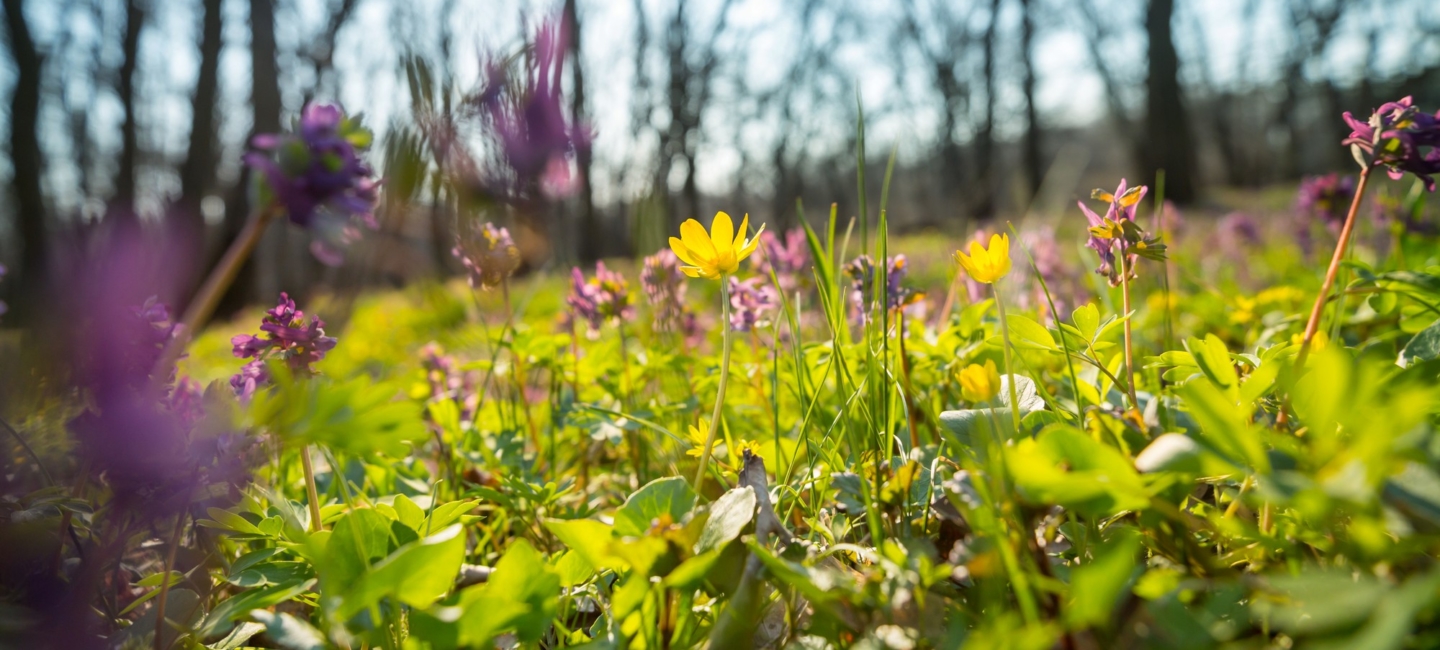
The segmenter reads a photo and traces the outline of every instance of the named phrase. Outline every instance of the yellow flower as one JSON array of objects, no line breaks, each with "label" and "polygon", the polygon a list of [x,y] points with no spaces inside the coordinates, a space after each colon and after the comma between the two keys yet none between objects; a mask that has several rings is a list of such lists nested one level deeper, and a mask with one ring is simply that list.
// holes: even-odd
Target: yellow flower
[{"label": "yellow flower", "polygon": [[963,398],[969,401],[978,403],[994,399],[1000,392],[1000,378],[993,360],[987,360],[984,366],[977,364],[972,364],[958,372],[958,379],[961,385]]},{"label": "yellow flower", "polygon": [[741,439],[736,444],[733,454],[736,463],[743,463],[744,453],[747,449],[753,454],[758,456],[760,453],[760,444],[754,441]]},{"label": "yellow flower", "polygon": [[[1311,353],[1317,352],[1326,348],[1329,342],[1328,335],[1323,331],[1317,331],[1311,341],[1310,348]],[[1291,343],[1298,348],[1303,342],[1303,333],[1292,334]]]},{"label": "yellow flower", "polygon": [[739,263],[755,251],[759,242],[758,237],[764,229],[764,224],[747,240],[748,214],[744,217],[737,233],[729,215],[722,211],[716,214],[708,234],[698,221],[690,219],[681,224],[681,238],[671,237],[669,241],[672,250],[683,263],[680,270],[688,276],[709,279],[719,279],[738,270]]},{"label": "yellow flower", "polygon": [[709,426],[705,419],[701,418],[698,427],[695,425],[688,425],[687,437],[693,448],[686,451],[686,455],[697,458],[700,457],[708,435]]},{"label": "yellow flower", "polygon": [[998,234],[991,237],[988,250],[981,246],[979,242],[971,242],[969,256],[958,250],[955,254],[955,258],[972,279],[982,283],[991,284],[1007,275],[1011,268],[1008,235]]}]

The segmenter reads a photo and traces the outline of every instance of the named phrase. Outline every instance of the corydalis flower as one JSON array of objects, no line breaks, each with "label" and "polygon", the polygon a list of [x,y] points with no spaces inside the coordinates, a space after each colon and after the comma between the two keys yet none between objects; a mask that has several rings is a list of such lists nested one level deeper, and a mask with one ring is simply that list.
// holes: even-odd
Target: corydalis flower
[{"label": "corydalis flower", "polygon": [[1149,238],[1135,221],[1136,208],[1148,191],[1147,186],[1127,187],[1126,179],[1122,179],[1116,191],[1112,193],[1097,189],[1092,192],[1092,198],[1107,202],[1107,213],[1102,217],[1091,210],[1081,200],[1078,204],[1090,225],[1087,246],[1095,250],[1101,259],[1101,263],[1096,272],[1107,276],[1112,286],[1120,283],[1121,279],[1115,266],[1117,251],[1128,255],[1126,260],[1130,275],[1134,277],[1134,261],[1138,255],[1151,259],[1163,259],[1166,246],[1157,239]]},{"label": "corydalis flower", "polygon": [[[851,278],[852,315],[862,321],[868,321],[870,308],[878,302],[875,286],[876,269],[872,258],[868,255],[861,255],[844,267],[845,274]],[[923,297],[923,293],[915,291],[902,285],[908,272],[907,257],[902,254],[889,258],[885,272],[886,294],[886,308],[890,310],[902,309],[916,303]]]},{"label": "corydalis flower", "polygon": [[1304,216],[1310,219],[1319,220],[1334,232],[1338,232],[1344,220],[1345,212],[1354,196],[1355,188],[1354,178],[1332,173],[1327,175],[1305,177],[1302,181],[1297,192],[1296,209]]},{"label": "corydalis flower", "polygon": [[486,289],[490,289],[498,286],[513,274],[520,264],[519,251],[506,228],[496,226],[487,222],[478,227],[472,236],[468,237],[457,236],[457,244],[452,250],[452,254],[461,260],[468,273],[470,286]]},{"label": "corydalis flower", "polygon": [[445,354],[444,349],[437,343],[432,342],[423,347],[420,352],[421,366],[430,389],[430,401],[452,400],[460,409],[460,422],[472,422],[479,402],[479,377],[477,372],[464,370],[454,357]]},{"label": "corydalis flower", "polygon": [[361,125],[358,118],[346,117],[337,106],[313,104],[304,108],[296,132],[287,134],[259,134],[251,140],[252,151],[244,156],[245,163],[263,175],[265,185],[293,223],[310,230],[317,236],[310,249],[324,263],[337,266],[341,261],[340,247],[359,239],[357,224],[376,229],[373,210],[378,198],[378,181],[360,155],[369,148],[373,135]]},{"label": "corydalis flower", "polygon": [[233,354],[238,358],[254,359],[232,378],[231,383],[238,396],[248,399],[257,387],[268,379],[263,361],[283,360],[295,374],[314,375],[313,364],[323,359],[326,353],[335,347],[336,339],[324,335],[322,319],[314,318],[307,322],[304,313],[298,310],[288,294],[282,292],[277,306],[266,312],[260,327],[262,335],[238,335],[232,338]]},{"label": "corydalis flower", "polygon": [[758,235],[763,254],[756,257],[756,270],[764,278],[773,272],[781,287],[787,293],[793,291],[801,284],[802,274],[809,265],[809,250],[805,232],[800,228],[793,228],[784,234],[783,238],[775,233],[763,232]]},{"label": "corydalis flower", "polygon": [[1372,113],[1367,121],[1359,121],[1347,111],[1342,115],[1353,131],[1341,144],[1350,146],[1357,162],[1362,166],[1385,166],[1392,179],[1400,179],[1405,172],[1413,173],[1423,182],[1429,191],[1435,191],[1435,181],[1430,175],[1440,173],[1440,111],[1433,115],[1422,112],[1414,106],[1412,97],[1407,96],[1398,101],[1386,103]]},{"label": "corydalis flower", "polygon": [[731,308],[730,323],[734,330],[740,332],[747,332],[765,323],[765,317],[774,306],[777,300],[774,288],[762,278],[751,278],[743,282],[733,276],[728,277]]},{"label": "corydalis flower", "polygon": [[621,274],[608,270],[603,262],[597,262],[595,276],[587,280],[578,267],[572,269],[572,291],[566,301],[571,309],[567,319],[579,318],[586,321],[592,336],[597,334],[605,322],[612,321],[619,322],[633,318],[635,309],[631,302],[627,283]]},{"label": "corydalis flower", "polygon": [[526,197],[538,189],[551,199],[569,195],[575,186],[571,163],[579,149],[588,145],[588,133],[570,123],[563,108],[561,83],[569,25],[560,20],[551,20],[541,24],[534,37],[532,55],[525,59],[527,65],[519,79],[514,79],[502,58],[487,64],[487,83],[478,98],[478,103],[485,114],[512,177],[513,190]]},{"label": "corydalis flower", "polygon": [[670,250],[661,250],[655,254],[645,258],[640,277],[641,285],[649,303],[653,307],[655,329],[659,331],[672,331],[679,323],[684,311],[684,300],[686,291],[685,276],[681,271],[679,258]]}]

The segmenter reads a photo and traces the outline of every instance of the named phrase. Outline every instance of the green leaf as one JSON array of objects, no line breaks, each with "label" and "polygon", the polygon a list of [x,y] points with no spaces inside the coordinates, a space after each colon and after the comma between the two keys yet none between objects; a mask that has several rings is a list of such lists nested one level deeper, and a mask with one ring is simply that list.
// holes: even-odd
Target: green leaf
[{"label": "green leaf", "polygon": [[655,520],[668,516],[671,522],[678,523],[693,509],[696,497],[685,479],[681,477],[668,477],[652,481],[630,496],[614,515],[614,530],[618,535],[633,537],[643,536]]},{"label": "green leaf", "polygon": [[327,646],[324,635],[310,624],[285,613],[274,613],[261,609],[250,611],[250,616],[264,625],[266,633],[269,639],[285,650],[324,650]]},{"label": "green leaf", "polygon": [[1418,361],[1422,362],[1440,358],[1440,319],[1436,321],[1414,336],[1406,345],[1399,355],[1397,362],[1401,367],[1408,367]]},{"label": "green leaf", "polygon": [[569,588],[585,583],[595,574],[596,568],[592,565],[577,551],[569,550],[562,554],[554,562],[553,567],[560,579],[562,587]]},{"label": "green leaf", "polygon": [[462,592],[461,604],[464,613],[460,620],[459,644],[465,647],[486,647],[494,637],[505,631],[514,631],[521,644],[534,644],[545,632],[557,612],[561,581],[559,576],[547,566],[543,558],[529,543],[522,539],[511,544],[485,585]]},{"label": "green leaf", "polygon": [[459,525],[453,525],[434,535],[403,546],[371,568],[350,588],[346,590],[337,611],[341,620],[347,620],[388,596],[413,607],[427,607],[450,591],[464,558],[465,540]]},{"label": "green leaf", "polygon": [[196,631],[196,637],[204,638],[228,629],[231,623],[252,610],[266,608],[288,601],[304,593],[317,583],[313,578],[297,584],[278,585],[245,591],[222,602],[210,612]]},{"label": "green leaf", "polygon": [[1222,389],[1232,394],[1239,388],[1238,378],[1229,352],[1223,341],[1213,334],[1207,334],[1204,340],[1190,338],[1186,342],[1186,346],[1204,375]]},{"label": "green leaf", "polygon": [[318,565],[323,587],[330,596],[339,597],[349,590],[369,569],[371,565],[388,555],[390,547],[390,520],[372,509],[358,509],[347,514],[338,521],[331,532]]},{"label": "green leaf", "polygon": [[1117,609],[1119,599],[1137,569],[1136,557],[1141,545],[1139,536],[1122,530],[1119,538],[1096,552],[1093,560],[1076,567],[1070,573],[1070,589],[1064,614],[1066,623],[1074,628],[1097,627],[1109,622]]},{"label": "green leaf", "polygon": [[243,535],[251,535],[259,537],[266,537],[265,533],[249,521],[239,515],[223,509],[211,507],[206,511],[211,520],[199,520],[198,525],[239,533]]},{"label": "green leaf", "polygon": [[1199,425],[1201,438],[1234,464],[1247,466],[1263,474],[1270,473],[1270,463],[1259,433],[1246,419],[1247,409],[1242,408],[1228,397],[1214,384],[1206,382],[1190,382],[1181,388],[1180,392],[1189,411]]},{"label": "green leaf", "polygon": [[597,568],[624,568],[625,562],[613,554],[611,548],[613,538],[612,527],[601,522],[587,519],[567,520],[551,520],[544,521],[544,526],[564,544],[577,553],[588,563]]},{"label": "green leaf", "polygon": [[246,621],[237,626],[221,640],[206,646],[210,650],[237,650],[247,646],[247,642],[256,635],[266,630],[266,626],[258,623]]},{"label": "green leaf", "polygon": [[1082,339],[1087,343],[1094,340],[1100,324],[1099,310],[1094,304],[1088,303],[1075,309],[1072,313],[1072,319]]},{"label": "green leaf", "polygon": [[1043,505],[1060,505],[1096,516],[1108,516],[1127,510],[1143,510],[1149,506],[1149,495],[1143,483],[1128,459],[1115,449],[1100,443],[1069,425],[1054,425],[1035,438],[1022,439],[1017,445],[1005,449],[1006,465],[1021,496],[1032,503]]},{"label": "green leaf", "polygon": [[1020,314],[1007,315],[1008,328],[1011,344],[1015,349],[1030,350],[1058,351],[1058,346],[1050,331],[1032,319]]},{"label": "green leaf", "polygon": [[[393,507],[400,522],[419,533],[424,534],[428,532],[424,527],[426,518],[426,512],[405,495],[401,494],[396,496],[393,503]],[[445,527],[438,525],[437,529]]]},{"label": "green leaf", "polygon": [[720,497],[711,508],[710,515],[694,548],[695,553],[702,554],[719,548],[737,538],[754,517],[757,500],[753,489],[749,485],[730,490]]}]

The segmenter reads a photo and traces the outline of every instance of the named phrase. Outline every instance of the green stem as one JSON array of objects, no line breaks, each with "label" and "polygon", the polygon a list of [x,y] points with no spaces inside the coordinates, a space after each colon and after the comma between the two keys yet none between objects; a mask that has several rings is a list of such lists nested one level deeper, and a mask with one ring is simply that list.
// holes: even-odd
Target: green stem
[{"label": "green stem", "polygon": [[1127,394],[1132,408],[1138,411],[1140,408],[1135,389],[1135,377],[1133,355],[1131,311],[1130,285],[1129,281],[1130,267],[1128,263],[1128,253],[1122,249],[1119,255],[1119,259],[1122,295],[1122,309],[1126,317],[1123,324],[1124,340],[1124,356],[1127,376],[1126,381]]},{"label": "green stem", "polygon": [[709,429],[694,482],[694,493],[700,495],[708,468],[715,438],[719,428],[724,398],[728,381],[729,369],[734,333],[730,323],[730,305],[728,285],[728,276],[722,276],[720,280],[721,284],[723,341],[719,383],[716,398]]},{"label": "green stem", "polygon": [[318,532],[321,528],[321,518],[318,493],[316,486],[309,446],[302,446],[301,453],[302,465],[306,484],[308,505],[310,516],[310,532]]},{"label": "green stem", "polygon": [[1007,378],[1006,382],[1008,387],[1009,398],[1015,434],[1018,438],[1021,431],[1018,396],[1012,361],[1011,343],[1008,334],[1008,325],[1005,309],[997,281],[992,287],[998,311],[1001,332],[1004,345],[1004,353],[1003,357]]}]

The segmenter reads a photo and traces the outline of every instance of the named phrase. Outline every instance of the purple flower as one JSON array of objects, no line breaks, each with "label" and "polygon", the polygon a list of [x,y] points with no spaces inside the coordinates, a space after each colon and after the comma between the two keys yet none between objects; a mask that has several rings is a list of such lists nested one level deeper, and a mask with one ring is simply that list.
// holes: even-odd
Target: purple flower
[{"label": "purple flower", "polygon": [[497,287],[515,272],[520,264],[519,250],[506,229],[487,222],[480,225],[470,237],[457,236],[457,243],[451,253],[461,260],[468,273],[470,286],[486,289]]},{"label": "purple flower", "polygon": [[[1297,192],[1296,209],[1303,218],[1323,222],[1333,233],[1337,233],[1342,225],[1355,191],[1354,178],[1332,173],[1319,176],[1310,176],[1303,179]],[[1303,226],[1308,228],[1308,223]]]},{"label": "purple flower", "polygon": [[324,335],[322,319],[314,318],[307,323],[303,312],[298,310],[288,294],[282,292],[277,306],[266,312],[260,326],[261,336],[242,334],[232,338],[233,354],[238,358],[254,359],[232,378],[231,385],[239,396],[248,400],[257,386],[269,381],[264,362],[272,359],[285,361],[293,373],[312,376],[316,371],[311,366],[323,358],[327,352],[335,347],[336,339]]},{"label": "purple flower", "polygon": [[763,277],[768,277],[773,271],[782,289],[788,293],[795,290],[801,283],[810,261],[808,244],[804,230],[800,228],[793,228],[786,232],[782,241],[781,236],[768,231],[761,233],[760,238],[763,254],[755,256],[757,272]]},{"label": "purple flower", "polygon": [[360,154],[369,148],[373,136],[357,119],[346,117],[338,107],[321,104],[305,106],[296,132],[288,134],[263,134],[255,136],[250,143],[253,150],[244,156],[245,163],[262,174],[266,186],[292,222],[317,234],[310,250],[323,262],[336,266],[342,260],[340,248],[360,238],[357,224],[376,229],[373,210],[378,198],[378,182]]},{"label": "purple flower", "polygon": [[[1121,180],[1114,194],[1097,189],[1092,192],[1092,198],[1107,202],[1107,211],[1103,218],[1094,212],[1081,201],[1077,202],[1086,217],[1090,228],[1111,228],[1120,225],[1122,221],[1134,222],[1137,207],[1148,191],[1148,187],[1140,186],[1129,188],[1125,179]],[[1115,265],[1116,246],[1123,250],[1129,247],[1124,238],[1119,236],[1118,232],[1109,237],[1103,237],[1092,231],[1086,245],[1097,252],[1102,262],[1095,272],[1109,277],[1112,285],[1119,282]]]},{"label": "purple flower", "polygon": [[[8,307],[4,301],[0,301],[0,316],[2,316],[8,311]],[[0,279],[3,279],[7,272],[7,268],[2,264],[0,264]]]},{"label": "purple flower", "polygon": [[[851,279],[852,285],[851,290],[852,320],[862,323],[868,321],[870,312],[878,300],[874,286],[876,273],[873,259],[868,255],[861,255],[844,267],[845,272]],[[902,309],[918,302],[923,294],[902,286],[908,271],[906,255],[901,254],[889,258],[886,267],[885,277],[886,287],[886,308],[891,310]]]},{"label": "purple flower", "polygon": [[432,342],[422,348],[420,352],[422,370],[430,390],[430,400],[453,400],[460,409],[460,420],[464,422],[473,421],[474,415],[479,403],[479,376],[477,372],[464,370],[453,356],[446,355],[443,348],[438,343]]},{"label": "purple flower", "polygon": [[775,290],[764,278],[756,277],[742,282],[732,275],[729,279],[729,297],[731,309],[730,324],[737,332],[749,332],[758,325],[765,324],[764,318],[778,300]]},{"label": "purple flower", "polygon": [[669,332],[675,329],[685,311],[684,301],[686,292],[685,277],[679,268],[680,262],[677,256],[669,249],[663,249],[655,254],[645,258],[640,276],[641,286],[654,312],[654,324],[657,331]]},{"label": "purple flower", "polygon": [[588,145],[589,136],[585,129],[574,126],[564,112],[561,82],[569,27],[562,19],[543,22],[535,34],[531,55],[523,58],[526,64],[518,79],[512,72],[505,57],[496,57],[486,65],[486,84],[476,101],[487,121],[488,135],[498,143],[508,178],[486,184],[500,186],[497,193],[517,199],[533,196],[538,192],[549,198],[561,198],[571,193],[576,185],[572,162],[578,150]]},{"label": "purple flower", "polygon": [[608,321],[622,322],[634,317],[635,307],[631,304],[627,281],[619,273],[608,270],[603,262],[597,262],[595,276],[587,280],[578,267],[572,269],[572,291],[566,301],[572,310],[566,315],[567,327],[572,326],[574,317],[587,321],[590,336],[597,336],[602,325]]},{"label": "purple flower", "polygon": [[1263,236],[1258,222],[1249,214],[1237,211],[1228,214],[1221,218],[1216,227],[1218,248],[1224,252],[1233,254],[1240,253],[1244,248],[1258,246],[1263,242]]},{"label": "purple flower", "polygon": [[1414,107],[1412,97],[1407,96],[1398,101],[1386,103],[1372,113],[1367,122],[1358,121],[1348,111],[1342,115],[1353,131],[1342,143],[1351,147],[1357,161],[1364,167],[1367,154],[1371,160],[1367,165],[1385,166],[1392,179],[1400,179],[1405,172],[1413,173],[1423,182],[1429,191],[1434,191],[1436,183],[1430,175],[1440,173],[1440,112],[1434,115],[1427,114]]},{"label": "purple flower", "polygon": [[1417,235],[1436,235],[1436,224],[1425,219],[1422,213],[1422,195],[1415,193],[1407,197],[1393,193],[1384,187],[1374,197],[1373,207],[1376,223],[1388,227],[1395,232],[1402,232]]}]

